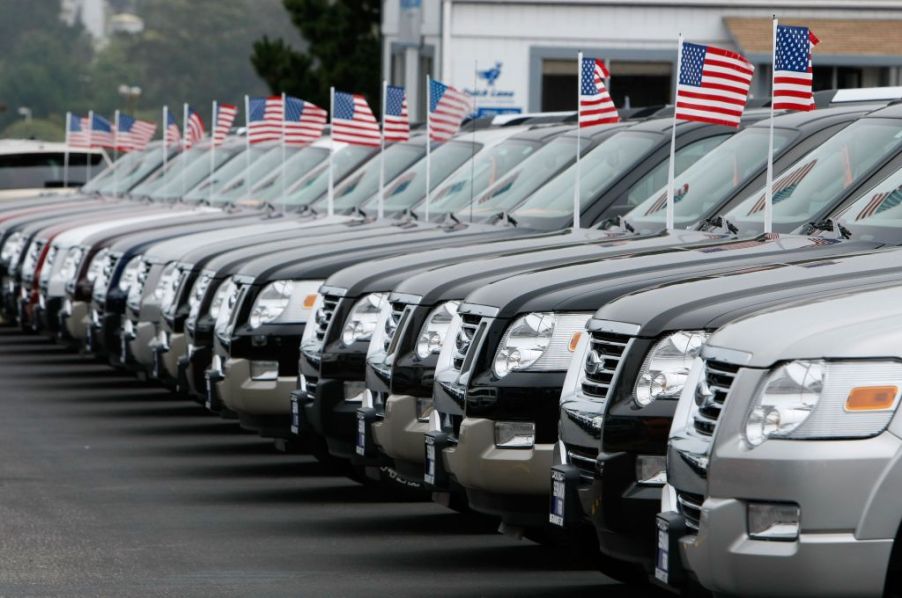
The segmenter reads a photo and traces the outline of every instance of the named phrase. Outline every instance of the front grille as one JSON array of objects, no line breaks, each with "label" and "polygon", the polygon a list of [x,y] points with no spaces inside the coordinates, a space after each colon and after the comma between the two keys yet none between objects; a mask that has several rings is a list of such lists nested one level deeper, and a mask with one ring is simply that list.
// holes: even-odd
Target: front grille
[{"label": "front grille", "polygon": [[716,424],[728,394],[739,368],[735,365],[717,361],[710,360],[705,362],[704,380],[696,387],[696,400],[699,406],[699,410],[694,418],[693,427],[696,432],[705,436],[713,435]]},{"label": "front grille", "polygon": [[328,328],[334,316],[338,304],[341,299],[337,296],[326,294],[323,298],[323,305],[315,316],[316,332],[315,332],[317,340],[321,343],[324,341]]},{"label": "front grille", "polygon": [[566,449],[568,462],[579,470],[580,478],[586,482],[592,482],[594,478],[597,452],[586,448],[567,444]]},{"label": "front grille", "polygon": [[587,395],[602,400],[606,400],[619,372],[625,352],[632,338],[627,335],[601,331],[594,331],[590,333],[591,341],[585,364],[585,379],[582,385],[583,392]]},{"label": "front grille", "polygon": [[480,316],[468,314],[463,314],[461,326],[455,341],[455,352],[453,358],[453,368],[459,371],[462,369],[464,361],[474,339],[481,320]]},{"label": "front grille", "polygon": [[677,505],[678,511],[684,518],[687,527],[695,531],[699,530],[702,505],[704,501],[704,496],[686,492],[677,491]]}]

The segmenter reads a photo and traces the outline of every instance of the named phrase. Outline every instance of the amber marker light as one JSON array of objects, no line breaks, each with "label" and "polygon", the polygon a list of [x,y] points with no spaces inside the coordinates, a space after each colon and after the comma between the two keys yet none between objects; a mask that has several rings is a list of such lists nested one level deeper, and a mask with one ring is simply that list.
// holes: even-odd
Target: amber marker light
[{"label": "amber marker light", "polygon": [[316,301],[318,295],[315,293],[309,294],[304,298],[303,305],[304,309],[309,309],[313,307]]},{"label": "amber marker light", "polygon": [[575,331],[571,336],[568,346],[568,348],[571,353],[575,351],[580,340],[582,335],[582,331]]},{"label": "amber marker light", "polygon": [[899,389],[895,386],[867,386],[865,387],[856,387],[851,390],[847,398],[845,406],[846,411],[855,412],[881,411],[890,410],[895,404]]}]

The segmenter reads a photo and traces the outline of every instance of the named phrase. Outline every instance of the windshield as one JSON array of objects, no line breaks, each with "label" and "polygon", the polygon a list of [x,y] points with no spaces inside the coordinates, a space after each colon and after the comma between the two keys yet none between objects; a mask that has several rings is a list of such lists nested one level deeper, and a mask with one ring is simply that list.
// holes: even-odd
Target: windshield
[{"label": "windshield", "polygon": [[[627,131],[613,135],[583,156],[580,162],[580,182],[581,206],[583,210],[638,162],[644,156],[661,142],[663,136],[651,133]],[[573,164],[529,197],[514,213],[514,218],[531,217],[556,218],[572,216],[574,201],[574,183],[576,179],[576,164]]]},{"label": "windshield", "polygon": [[[502,211],[509,211],[518,205],[526,198],[563,169],[575,161],[576,138],[570,136],[556,138],[543,147],[536,151],[478,198],[473,207],[473,219],[484,218]],[[581,145],[583,152],[592,144],[591,140],[582,138]]]},{"label": "windshield", "polygon": [[[147,196],[152,192],[168,183],[171,180],[180,176],[181,172],[188,166],[194,162],[199,160],[206,154],[199,148],[192,149],[169,157],[165,168],[161,168],[155,171],[142,182],[131,190],[131,194],[138,197]],[[162,150],[160,153],[162,158]]]},{"label": "windshield", "polygon": [[[345,211],[360,205],[375,195],[379,193],[380,161],[377,156],[346,179],[334,192],[335,210]],[[425,145],[416,145],[403,143],[393,145],[386,148],[384,155],[385,180],[387,184],[425,155]]]},{"label": "windshield", "polygon": [[[328,161],[297,183],[287,192],[284,203],[286,207],[294,207],[307,206],[319,199],[313,207],[318,212],[323,213],[327,211],[328,198],[324,197],[328,191],[329,169]],[[332,159],[333,165],[333,182],[337,183],[378,152],[373,147],[347,146],[342,149],[336,151]]]},{"label": "windshield", "polygon": [[[281,158],[281,149],[267,144],[266,146],[255,145],[242,149],[234,159],[227,162],[190,191],[184,198],[189,201],[198,201],[212,199],[213,202],[225,202],[229,196],[223,191],[236,187],[243,188],[245,178],[248,173],[251,180],[257,180],[269,172]],[[210,154],[208,149],[208,159]]]},{"label": "windshield", "polygon": [[[768,148],[768,128],[759,127],[744,130],[731,137],[675,178],[674,189],[674,227],[679,228],[690,226],[709,216],[731,197],[734,191],[744,185],[765,167]],[[666,189],[660,189],[626,215],[626,219],[640,234],[661,230],[666,224]],[[774,128],[774,152],[776,157],[798,133],[792,130]]]},{"label": "windshield", "polygon": [[[142,152],[133,152],[124,154],[120,157],[107,168],[94,175],[86,184],[82,186],[82,192],[87,193],[103,192],[104,185],[112,187],[113,172],[119,170],[120,174],[132,168],[139,162],[147,157],[148,152],[144,151]],[[84,169],[84,165],[79,167]]]},{"label": "windshield", "polygon": [[[183,168],[180,173],[167,176],[167,183],[151,191],[149,195],[155,199],[181,198],[201,182],[210,176],[211,164],[211,155],[207,147],[199,149],[199,157]],[[213,168],[214,173],[220,168],[242,152],[244,148],[238,144],[233,146],[217,148],[216,152],[212,154]]]},{"label": "windshield", "polygon": [[[461,167],[453,176],[433,193],[430,199],[430,214],[443,215],[460,210],[471,204],[476,195],[480,194],[528,157],[538,149],[538,144],[519,140],[506,140],[478,154]],[[422,203],[416,210],[418,214],[424,214],[425,207]]]},{"label": "windshield", "polygon": [[320,147],[313,147],[307,146],[288,158],[285,164],[285,168],[278,167],[268,176],[254,186],[247,194],[250,200],[274,202],[281,198],[284,192],[297,182],[308,175],[312,169],[326,160],[329,154],[328,148]]},{"label": "windshield", "polygon": [[[902,144],[902,119],[867,118],[852,124],[829,139],[799,161],[773,183],[773,231],[778,232],[789,232],[817,218],[819,214],[834,207],[837,201],[841,200],[846,190],[858,184],[878,162],[897,152]],[[754,233],[763,230],[764,192],[760,190],[725,215],[726,219],[744,232]]]},{"label": "windshield", "polygon": [[[397,214],[412,207],[425,198],[426,192],[426,172],[427,160],[421,160],[396,178],[386,190],[384,198],[384,209],[386,214],[393,213]],[[431,150],[431,158],[430,190],[434,190],[440,184],[467,160],[480,150],[483,145],[457,140],[453,140]],[[364,206],[369,211],[376,211],[378,198],[374,197]]]},{"label": "windshield", "polygon": [[882,240],[898,236],[902,226],[902,170],[901,168],[861,195],[838,219],[841,224],[852,232],[854,238],[870,241],[875,240]]}]

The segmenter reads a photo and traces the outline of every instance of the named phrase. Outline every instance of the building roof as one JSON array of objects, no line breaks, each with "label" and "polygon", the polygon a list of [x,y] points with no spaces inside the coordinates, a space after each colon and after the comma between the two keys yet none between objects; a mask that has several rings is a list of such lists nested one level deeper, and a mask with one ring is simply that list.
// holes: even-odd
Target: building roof
[{"label": "building roof", "polygon": [[[817,56],[898,57],[902,56],[902,38],[899,34],[902,29],[902,20],[840,19],[815,19],[780,19],[780,24],[808,26],[820,40],[814,52],[814,60],[817,64]],[[740,51],[749,57],[762,55],[770,57],[772,49],[772,20],[767,18],[725,17],[724,22]]]}]

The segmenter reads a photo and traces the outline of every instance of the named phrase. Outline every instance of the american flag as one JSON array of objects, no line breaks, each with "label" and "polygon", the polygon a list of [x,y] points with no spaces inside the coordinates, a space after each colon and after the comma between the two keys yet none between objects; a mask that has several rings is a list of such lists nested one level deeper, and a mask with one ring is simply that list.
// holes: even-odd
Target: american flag
[{"label": "american flag", "polygon": [[99,115],[92,113],[89,119],[89,138],[91,147],[112,148],[114,145],[113,132],[113,128],[107,119]]},{"label": "american flag", "polygon": [[381,136],[379,126],[363,95],[335,91],[333,98],[333,112],[331,122],[332,126],[331,135],[334,140],[362,146],[377,147],[381,144]]},{"label": "american flag", "polygon": [[806,27],[777,25],[773,80],[772,100],[774,109],[809,111],[815,108],[812,87],[812,69],[811,54],[813,46],[819,43],[818,38]]},{"label": "american flag", "polygon": [[[791,196],[797,187],[805,177],[809,174],[818,161],[815,159],[786,174],[773,184],[773,204],[775,205]],[[763,193],[750,210],[747,215],[752,215],[765,209],[765,197]]]},{"label": "american flag", "polygon": [[67,145],[74,148],[88,148],[89,144],[87,132],[88,124],[88,118],[69,113],[68,117],[67,130]]},{"label": "american flag", "polygon": [[275,141],[280,141],[282,136],[282,119],[283,113],[281,96],[272,96],[267,98],[253,97],[248,99],[248,141],[252,144]]},{"label": "american flag", "polygon": [[462,122],[473,111],[473,105],[468,95],[453,87],[435,80],[430,80],[429,93],[429,140],[442,142],[451,139],[460,129]]},{"label": "american flag", "polygon": [[172,113],[167,111],[166,116],[166,121],[164,135],[164,145],[167,147],[180,144],[181,136],[180,130],[175,117]]},{"label": "american flag", "polygon": [[284,143],[288,145],[305,145],[321,137],[327,122],[328,116],[327,111],[316,105],[292,96],[285,96],[284,116],[285,120]]},{"label": "american flag", "polygon": [[747,99],[754,68],[744,57],[737,53],[710,46],[687,43],[682,43],[681,65],[677,90],[675,115],[677,119],[738,127]]},{"label": "american flag", "polygon": [[221,145],[226,139],[238,112],[237,106],[229,104],[217,104],[214,116],[214,122],[213,145]]},{"label": "american flag", "polygon": [[203,121],[198,113],[188,105],[187,110],[185,149],[189,149],[203,138],[205,131],[205,127]]},{"label": "american flag", "polygon": [[[667,204],[667,196],[666,192],[661,194],[658,198],[649,208],[644,215],[647,216],[655,213],[665,208]],[[684,183],[684,185],[674,191],[674,204],[679,203],[685,196],[688,192],[689,188],[689,183]]]},{"label": "american flag", "polygon": [[578,122],[580,127],[588,127],[602,124],[619,122],[620,118],[616,108],[604,84],[604,79],[610,78],[610,74],[605,65],[600,59],[583,57],[580,69],[580,88]]},{"label": "american flag", "polygon": [[874,215],[902,204],[902,185],[893,190],[886,192],[878,193],[873,196],[855,218],[856,221],[865,219]]},{"label": "american flag", "polygon": [[154,122],[139,120],[129,115],[120,114],[118,118],[117,140],[118,150],[125,151],[143,150],[154,136],[156,130],[157,124]]},{"label": "american flag", "polygon": [[387,86],[384,111],[383,124],[383,132],[386,142],[401,142],[408,141],[410,137],[410,129],[405,90],[403,87],[393,86]]}]

